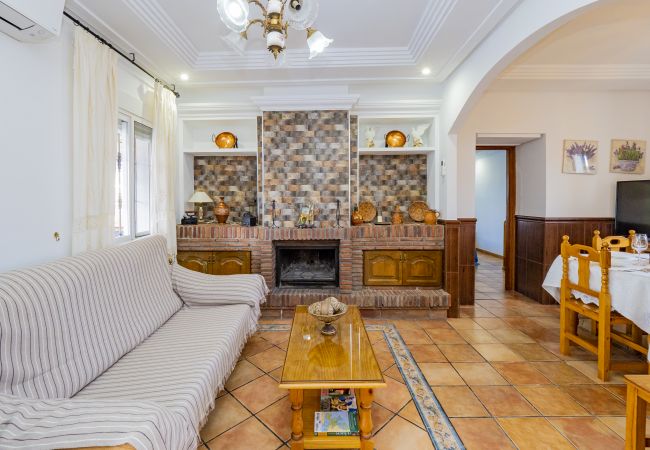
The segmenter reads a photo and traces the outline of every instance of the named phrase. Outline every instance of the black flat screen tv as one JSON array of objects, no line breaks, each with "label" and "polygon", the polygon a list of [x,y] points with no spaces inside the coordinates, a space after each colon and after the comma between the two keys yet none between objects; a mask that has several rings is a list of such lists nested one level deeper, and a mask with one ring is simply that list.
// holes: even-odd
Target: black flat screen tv
[{"label": "black flat screen tv", "polygon": [[620,181],[617,183],[616,200],[616,235],[627,235],[629,230],[634,230],[638,233],[650,234],[650,180],[642,180],[638,181]]}]

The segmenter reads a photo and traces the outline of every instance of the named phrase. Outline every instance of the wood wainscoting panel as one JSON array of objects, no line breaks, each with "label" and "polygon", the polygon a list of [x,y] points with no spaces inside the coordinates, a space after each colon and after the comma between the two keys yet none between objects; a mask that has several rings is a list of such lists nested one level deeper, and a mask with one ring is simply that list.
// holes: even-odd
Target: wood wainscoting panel
[{"label": "wood wainscoting panel", "polygon": [[559,254],[563,235],[568,235],[572,244],[590,245],[594,230],[599,230],[602,236],[612,235],[614,231],[614,218],[550,218],[526,216],[516,216],[516,269],[515,290],[543,304],[552,304],[556,301],[542,289],[541,285],[552,263]]}]

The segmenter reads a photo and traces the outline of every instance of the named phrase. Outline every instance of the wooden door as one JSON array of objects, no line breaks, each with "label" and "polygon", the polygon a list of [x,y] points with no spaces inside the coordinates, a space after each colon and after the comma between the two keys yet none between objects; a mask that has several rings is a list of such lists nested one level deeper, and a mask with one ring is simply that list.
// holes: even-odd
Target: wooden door
[{"label": "wooden door", "polygon": [[442,251],[428,250],[430,251],[403,251],[403,269],[402,284],[405,286],[431,286],[436,287],[442,285]]},{"label": "wooden door", "polygon": [[188,269],[199,272],[208,274],[211,273],[211,257],[213,252],[207,251],[198,251],[194,252],[188,251],[179,251],[177,257],[178,264]]},{"label": "wooden door", "polygon": [[364,284],[370,286],[393,286],[402,284],[402,266],[401,261],[402,255],[401,251],[378,250],[364,251]]},{"label": "wooden door", "polygon": [[214,253],[214,261],[211,274],[217,275],[251,274],[251,261],[250,252],[246,251],[235,251],[231,252],[219,251]]}]

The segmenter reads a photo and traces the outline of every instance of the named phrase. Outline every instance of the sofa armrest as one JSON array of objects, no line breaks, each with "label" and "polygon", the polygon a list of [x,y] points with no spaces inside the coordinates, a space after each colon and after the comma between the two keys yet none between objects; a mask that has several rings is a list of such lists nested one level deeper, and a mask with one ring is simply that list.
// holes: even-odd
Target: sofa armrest
[{"label": "sofa armrest", "polygon": [[175,263],[172,270],[172,283],[175,291],[187,306],[207,306],[245,304],[257,309],[266,301],[266,295],[270,292],[264,278],[260,275],[210,275],[190,270]]},{"label": "sofa armrest", "polygon": [[72,449],[73,450],[135,450],[135,448],[129,444],[121,444],[123,445],[112,446],[90,447],[80,447]]},{"label": "sofa armrest", "polygon": [[53,448],[68,449],[90,448],[97,447],[123,450],[196,449],[199,442],[196,430],[180,415],[151,402],[126,401],[120,400],[52,399],[45,400],[24,398],[0,393],[0,448],[49,449]]}]

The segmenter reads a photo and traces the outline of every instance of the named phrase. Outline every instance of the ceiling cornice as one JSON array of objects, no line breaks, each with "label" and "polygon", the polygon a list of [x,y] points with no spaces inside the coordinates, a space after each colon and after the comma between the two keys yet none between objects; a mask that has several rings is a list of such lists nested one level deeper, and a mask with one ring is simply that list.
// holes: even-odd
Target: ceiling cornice
[{"label": "ceiling cornice", "polygon": [[521,64],[512,66],[504,71],[499,78],[505,80],[645,80],[650,79],[650,64],[609,64],[587,65],[567,65],[526,64]]},{"label": "ceiling cornice", "polygon": [[132,12],[150,28],[162,42],[163,42],[178,56],[189,65],[193,65],[198,58],[199,52],[190,40],[169,16],[156,0],[122,0]]},{"label": "ceiling cornice", "polygon": [[414,117],[435,116],[439,114],[440,109],[442,102],[440,99],[429,99],[425,100],[404,100],[382,101],[361,101],[354,107],[353,112],[360,116],[373,117]]},{"label": "ceiling cornice", "polygon": [[323,95],[268,95],[251,97],[251,101],[262,111],[300,111],[323,110],[351,110],[358,101],[360,96],[351,94],[341,95],[321,94]]},{"label": "ceiling cornice", "polygon": [[238,119],[254,117],[260,114],[260,108],[251,102],[225,102],[185,103],[177,102],[177,109],[179,118],[186,120],[206,120],[226,118],[227,119]]},{"label": "ceiling cornice", "polygon": [[435,0],[429,2],[422,14],[422,18],[416,27],[409,43],[408,50],[411,56],[416,62],[420,60],[422,56],[441,28],[447,18],[457,3],[457,0]]}]

